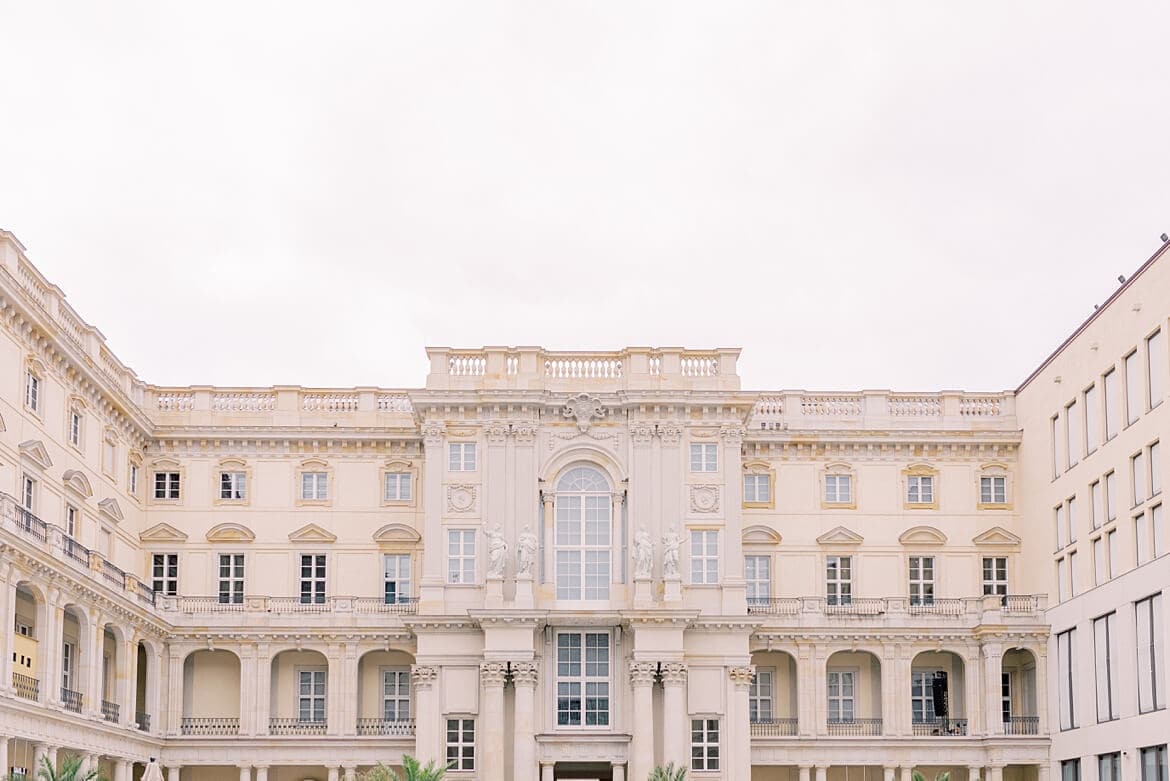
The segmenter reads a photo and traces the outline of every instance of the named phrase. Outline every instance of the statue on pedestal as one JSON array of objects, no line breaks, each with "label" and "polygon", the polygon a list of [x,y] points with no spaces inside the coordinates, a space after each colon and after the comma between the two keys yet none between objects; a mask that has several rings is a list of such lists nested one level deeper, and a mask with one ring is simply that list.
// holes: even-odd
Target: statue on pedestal
[{"label": "statue on pedestal", "polygon": [[516,579],[532,579],[538,545],[538,541],[536,535],[532,533],[529,526],[525,526],[523,531],[518,538],[516,555],[517,559],[516,568]]},{"label": "statue on pedestal", "polygon": [[649,534],[645,526],[641,526],[635,535],[633,543],[632,556],[634,567],[634,578],[647,579],[652,576],[653,554],[653,545]]},{"label": "statue on pedestal", "polygon": [[680,547],[683,539],[674,528],[663,535],[662,542],[664,547],[663,556],[663,577],[677,579],[679,575],[679,567]]},{"label": "statue on pedestal", "polygon": [[487,531],[489,560],[487,571],[487,579],[503,579],[505,570],[508,547],[500,524],[496,523],[491,529]]}]

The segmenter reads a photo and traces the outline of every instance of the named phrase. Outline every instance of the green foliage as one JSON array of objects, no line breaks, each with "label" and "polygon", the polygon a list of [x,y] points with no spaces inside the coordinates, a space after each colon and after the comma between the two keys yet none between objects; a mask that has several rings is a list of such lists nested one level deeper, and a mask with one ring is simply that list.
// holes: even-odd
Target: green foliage
[{"label": "green foliage", "polygon": [[[950,781],[950,772],[941,772],[936,776],[935,781]],[[916,770],[912,773],[913,781],[926,781],[925,777],[919,772]]]},{"label": "green foliage", "polygon": [[[47,755],[43,757],[41,766],[35,770],[38,781],[105,781],[104,777],[96,767],[82,773],[81,769],[83,761],[83,757],[72,755],[66,755],[61,759],[60,768],[55,767]],[[16,777],[7,774],[6,778],[10,781],[15,781]]]},{"label": "green foliage", "polygon": [[446,776],[447,767],[436,764],[433,760],[424,767],[417,759],[409,755],[404,755],[402,764],[403,770],[402,775],[383,764],[379,763],[361,775],[361,781],[442,781]]},{"label": "green foliage", "polygon": [[648,781],[686,781],[686,769],[684,766],[676,767],[672,761],[664,767],[660,765],[655,767],[650,773],[648,777]]}]

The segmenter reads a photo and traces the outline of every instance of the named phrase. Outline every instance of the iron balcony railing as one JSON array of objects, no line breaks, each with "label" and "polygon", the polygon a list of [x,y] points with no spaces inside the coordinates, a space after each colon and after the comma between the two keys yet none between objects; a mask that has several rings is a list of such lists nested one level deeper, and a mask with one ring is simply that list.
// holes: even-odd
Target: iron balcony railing
[{"label": "iron balcony railing", "polygon": [[1003,723],[1005,735],[1035,735],[1039,734],[1039,716],[1021,716],[1013,715],[1004,719]]},{"label": "iron balcony railing", "polygon": [[15,516],[17,528],[26,535],[42,543],[46,542],[48,537],[48,525],[30,511],[18,504],[11,497],[7,497],[15,506]]},{"label": "iron balcony railing", "polygon": [[151,722],[151,716],[149,713],[142,711],[136,711],[135,716],[135,722],[139,730],[148,732],[150,730]]},{"label": "iron balcony railing", "polygon": [[180,724],[180,731],[183,736],[211,736],[234,735],[239,734],[240,719],[236,717],[182,717]]},{"label": "iron balcony railing", "polygon": [[775,719],[755,719],[750,722],[751,737],[789,737],[796,736],[798,731],[798,720],[794,718],[779,718]]},{"label": "iron balcony railing", "polygon": [[270,718],[269,734],[278,736],[289,735],[325,735],[327,726],[327,722],[323,720],[302,720],[295,718]]},{"label": "iron balcony railing", "polygon": [[116,723],[119,721],[120,707],[117,703],[102,700],[101,705],[101,709],[103,717],[106,721]]},{"label": "iron balcony railing", "polygon": [[912,727],[914,736],[964,736],[968,734],[967,727],[968,723],[967,719],[959,719],[940,718],[932,720],[913,722]]},{"label": "iron balcony railing", "polygon": [[66,557],[87,568],[89,567],[90,557],[90,553],[89,549],[85,547],[69,536],[63,536],[62,541],[62,549]]},{"label": "iron balcony railing", "polygon": [[84,698],[82,693],[62,687],[61,692],[61,698],[64,708],[75,713],[81,713]]},{"label": "iron balcony railing", "polygon": [[828,719],[827,724],[827,733],[832,736],[877,736],[882,734],[882,718],[859,718],[857,719]]},{"label": "iron balcony railing", "polygon": [[415,723],[413,719],[397,720],[391,720],[379,718],[358,718],[357,723],[357,735],[365,736],[411,737],[415,735]]},{"label": "iron balcony railing", "polygon": [[13,672],[13,686],[17,696],[34,701],[39,700],[39,680],[36,678]]}]

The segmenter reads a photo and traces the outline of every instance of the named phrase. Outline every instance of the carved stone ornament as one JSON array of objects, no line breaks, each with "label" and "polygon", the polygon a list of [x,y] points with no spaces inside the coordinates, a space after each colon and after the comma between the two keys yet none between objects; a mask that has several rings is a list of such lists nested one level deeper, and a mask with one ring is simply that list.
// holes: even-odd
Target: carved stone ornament
[{"label": "carved stone ornament", "polygon": [[736,688],[743,689],[749,688],[755,677],[755,668],[752,666],[738,666],[729,668],[729,675]]},{"label": "carved stone ornament", "polygon": [[631,661],[629,664],[630,681],[633,686],[648,686],[653,685],[657,672],[657,665],[652,662],[645,662]]},{"label": "carved stone ornament", "polygon": [[687,665],[683,663],[673,662],[661,664],[660,674],[664,685],[685,685],[687,678]]},{"label": "carved stone ornament", "polygon": [[594,419],[600,419],[605,417],[606,411],[599,398],[582,393],[567,400],[561,411],[562,417],[575,419],[578,428],[581,433],[587,432],[590,428]]},{"label": "carved stone ornament", "polygon": [[447,486],[447,508],[449,512],[463,513],[472,511],[475,507],[477,492],[477,486],[473,484],[453,484]]},{"label": "carved stone ornament", "polygon": [[507,664],[500,662],[484,662],[480,664],[480,678],[481,684],[488,686],[503,686],[506,681],[508,673]]},{"label": "carved stone ornament", "polygon": [[739,426],[723,426],[720,431],[720,435],[726,445],[737,445],[742,443],[745,433],[744,428]]},{"label": "carved stone ornament", "polygon": [[629,425],[629,434],[632,441],[635,445],[649,445],[655,432],[655,428],[653,424],[640,422],[634,422]]},{"label": "carved stone ornament", "polygon": [[690,496],[691,510],[698,513],[714,513],[719,511],[719,490],[718,486],[710,485],[697,485],[690,487]]},{"label": "carved stone ornament", "polygon": [[445,424],[435,421],[429,421],[422,423],[421,430],[425,445],[441,445],[445,432]]},{"label": "carved stone ornament", "polygon": [[485,425],[484,431],[487,441],[492,444],[502,444],[509,432],[509,425],[502,421],[491,421]]},{"label": "carved stone ornament", "polygon": [[517,686],[530,686],[535,687],[538,681],[539,671],[538,665],[534,662],[528,661],[511,663],[511,673],[513,684]]},{"label": "carved stone ornament", "polygon": [[437,677],[437,668],[433,666],[426,666],[414,665],[411,670],[411,684],[413,689],[426,689],[431,687],[434,683]]},{"label": "carved stone ornament", "polygon": [[667,423],[657,425],[657,431],[664,445],[673,446],[678,445],[683,431],[682,427],[677,424]]},{"label": "carved stone ornament", "polygon": [[534,441],[537,430],[537,424],[530,421],[526,421],[512,424],[511,431],[518,444],[530,444]]}]

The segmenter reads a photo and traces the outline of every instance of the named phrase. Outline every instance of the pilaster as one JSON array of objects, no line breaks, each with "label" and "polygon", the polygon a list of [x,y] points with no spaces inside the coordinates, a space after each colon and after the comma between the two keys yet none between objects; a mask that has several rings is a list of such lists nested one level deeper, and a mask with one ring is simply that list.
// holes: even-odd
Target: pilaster
[{"label": "pilaster", "polygon": [[687,665],[680,662],[665,662],[660,664],[660,674],[664,689],[663,702],[663,764],[673,762],[677,765],[686,765],[689,758],[688,740],[689,732],[688,710],[686,693],[687,677]]},{"label": "pilaster", "polygon": [[416,732],[415,755],[424,765],[433,760],[441,763],[445,760],[439,748],[440,712],[434,685],[438,675],[438,667],[424,665],[414,665],[411,671],[411,688],[415,696],[415,716]]},{"label": "pilaster", "polygon": [[436,540],[439,544],[426,544],[423,549],[423,570],[420,582],[420,613],[440,613],[444,608],[444,588],[443,553],[445,549],[444,541],[437,539],[442,532],[441,513],[443,505],[442,480],[445,464],[443,448],[445,440],[445,425],[438,421],[425,421],[421,428],[424,448],[423,473],[421,499],[424,514],[423,539]]},{"label": "pilaster", "polygon": [[752,665],[731,667],[728,672],[732,686],[729,713],[725,713],[725,722],[728,728],[726,741],[728,766],[726,772],[728,778],[751,778],[751,732],[749,706],[749,689],[755,677],[755,669]]},{"label": "pilaster", "polygon": [[538,663],[531,661],[511,662],[511,673],[515,694],[515,701],[513,725],[513,781],[537,781],[537,772],[535,735],[536,729],[535,717],[536,705],[535,694],[538,681]]},{"label": "pilaster", "polygon": [[[653,703],[653,685],[658,666],[652,662],[632,661],[629,665],[630,682],[633,690],[633,721],[627,731],[631,733],[629,776],[633,779],[645,779],[654,765],[655,745]],[[552,779],[552,766],[547,766],[548,778]]]},{"label": "pilaster", "polygon": [[479,724],[480,738],[483,749],[479,753],[483,781],[504,781],[505,762],[504,739],[504,702],[503,689],[507,676],[507,664],[500,662],[482,662],[480,666],[480,680],[482,695]]}]

